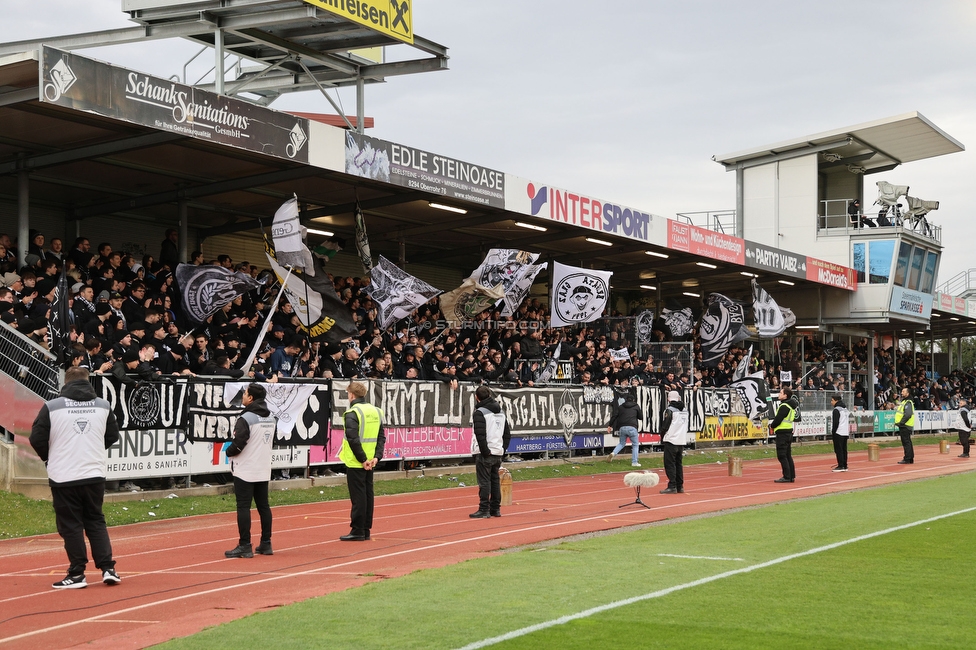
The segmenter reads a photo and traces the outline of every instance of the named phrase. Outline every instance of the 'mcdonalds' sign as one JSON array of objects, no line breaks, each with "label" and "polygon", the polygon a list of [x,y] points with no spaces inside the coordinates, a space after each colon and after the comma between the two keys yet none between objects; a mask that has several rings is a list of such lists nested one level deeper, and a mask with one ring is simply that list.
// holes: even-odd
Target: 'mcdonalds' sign
[{"label": "'mcdonalds' sign", "polygon": [[231,98],[100,62],[45,46],[41,63],[42,84],[41,101],[59,105],[157,129],[303,163],[308,161],[308,120]]}]

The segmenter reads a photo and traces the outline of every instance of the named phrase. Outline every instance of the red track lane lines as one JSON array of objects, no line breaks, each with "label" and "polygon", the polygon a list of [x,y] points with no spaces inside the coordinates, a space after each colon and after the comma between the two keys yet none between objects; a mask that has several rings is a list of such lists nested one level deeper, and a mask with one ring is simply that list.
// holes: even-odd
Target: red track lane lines
[{"label": "red track lane lines", "polygon": [[[41,615],[0,624],[0,646],[37,647],[37,636],[73,627],[67,643],[60,636],[43,640],[46,647],[93,642],[104,647],[140,647],[248,614],[270,604],[280,604],[370,581],[359,572],[398,576],[423,567],[445,565],[508,547],[575,534],[657,521],[665,518],[841,491],[971,470],[975,465],[922,453],[913,467],[860,463],[850,473],[833,475],[829,470],[831,456],[800,456],[796,460],[801,483],[774,486],[770,481],[779,475],[779,464],[772,458],[745,463],[746,478],[728,478],[725,463],[686,467],[688,494],[664,497],[652,492],[644,497],[651,509],[617,509],[634,494],[622,485],[623,473],[517,482],[514,504],[501,519],[471,521],[465,515],[476,506],[476,487],[377,497],[374,541],[369,544],[347,544],[336,539],[347,527],[348,500],[275,508],[275,557],[251,560],[225,560],[221,553],[236,541],[235,514],[206,515],[116,528],[111,532],[124,578],[123,586],[110,589],[98,585],[69,595],[50,589],[39,576],[63,572],[63,551],[52,544],[23,553],[20,548],[41,538],[0,543],[0,575],[8,578],[10,597],[0,600],[6,616],[61,609],[57,617]],[[146,609],[168,624],[137,623],[125,614]],[[22,566],[25,554],[46,569]],[[222,594],[234,594],[230,607],[221,607]],[[326,587],[320,583],[323,574],[335,577]],[[312,561],[283,566],[308,556],[311,548]],[[330,557],[314,558],[316,549]],[[193,543],[179,543],[189,535]]]}]

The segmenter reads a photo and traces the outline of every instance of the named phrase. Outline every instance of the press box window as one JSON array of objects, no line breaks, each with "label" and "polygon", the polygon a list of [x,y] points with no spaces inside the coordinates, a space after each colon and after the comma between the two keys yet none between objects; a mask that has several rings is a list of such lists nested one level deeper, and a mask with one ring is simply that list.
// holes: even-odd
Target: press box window
[{"label": "press box window", "polygon": [[858,285],[865,282],[866,265],[865,252],[865,243],[855,243],[853,246],[853,267],[856,273]]},{"label": "press box window", "polygon": [[910,243],[901,242],[899,248],[899,252],[896,264],[894,280],[894,284],[901,286],[905,286],[907,277],[912,247]]},{"label": "press box window", "polygon": [[869,242],[869,257],[868,261],[869,277],[869,284],[887,284],[890,278],[892,260],[894,252],[894,240],[878,240]]},{"label": "press box window", "polygon": [[926,252],[923,248],[915,247],[912,258],[908,283],[907,284],[907,288],[913,290],[918,290],[922,272],[923,262]]},{"label": "press box window", "polygon": [[936,272],[938,260],[938,253],[929,251],[926,257],[923,270],[921,286],[920,290],[925,293],[931,293],[933,288],[934,280],[936,276]]}]

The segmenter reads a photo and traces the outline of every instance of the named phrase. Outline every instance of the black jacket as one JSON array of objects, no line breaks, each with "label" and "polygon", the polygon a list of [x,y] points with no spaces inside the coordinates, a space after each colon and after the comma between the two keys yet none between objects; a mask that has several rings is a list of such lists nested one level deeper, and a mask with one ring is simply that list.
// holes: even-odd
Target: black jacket
[{"label": "black jacket", "polygon": [[[250,426],[244,418],[238,417],[235,424],[233,441],[226,451],[227,457],[233,457],[239,455],[244,449],[250,437]],[[254,399],[241,413],[252,412],[261,417],[267,417],[271,414],[264,400]]]},{"label": "black jacket", "polygon": [[640,407],[632,396],[629,393],[625,398],[624,402],[618,405],[613,414],[609,426],[615,430],[619,429],[626,426],[639,428],[639,422],[643,415]]},{"label": "black jacket", "polygon": [[770,427],[774,430],[787,417],[788,409],[783,408],[787,403],[793,410],[798,412],[799,408],[798,398],[794,395],[785,402],[780,404],[774,419],[770,424]]},{"label": "black jacket", "polygon": [[[477,409],[483,408],[492,413],[502,413],[501,407],[495,398],[490,397],[477,403],[473,415],[473,423],[474,435],[477,442],[481,455],[487,457],[492,455],[488,446],[486,421],[483,413]],[[506,419],[502,442],[503,446],[503,451],[507,450],[511,439],[511,429],[507,417]]]}]

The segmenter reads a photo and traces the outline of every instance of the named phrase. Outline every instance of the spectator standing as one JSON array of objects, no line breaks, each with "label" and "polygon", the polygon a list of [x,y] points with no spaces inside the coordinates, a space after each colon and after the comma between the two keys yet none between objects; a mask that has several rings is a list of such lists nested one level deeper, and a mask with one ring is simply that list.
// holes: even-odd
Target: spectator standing
[{"label": "spectator standing", "polygon": [[373,481],[373,470],[382,458],[385,442],[382,420],[383,412],[366,401],[367,385],[353,380],[347,387],[347,395],[350,402],[349,408],[343,414],[344,438],[338,457],[346,466],[347,484],[351,502],[351,529],[349,534],[340,537],[340,541],[369,541],[372,524],[374,500]]},{"label": "spectator standing", "polygon": [[669,403],[662,422],[662,428],[665,432],[662,438],[662,442],[664,450],[664,465],[669,482],[666,489],[661,490],[661,494],[672,494],[683,493],[683,471],[682,458],[684,447],[689,441],[689,417],[687,412],[678,392],[670,391],[667,397]]},{"label": "spectator standing", "polygon": [[[225,552],[225,558],[251,558],[255,552],[264,555],[274,555],[271,544],[272,528],[272,513],[268,499],[269,482],[271,478],[272,450],[276,427],[276,418],[272,416],[266,404],[266,389],[258,384],[250,384],[244,393],[242,400],[244,411],[236,421],[233,440],[226,449],[226,456],[231,459],[231,469],[234,479],[234,488],[236,500],[239,543],[234,549]],[[261,526],[261,540],[259,545],[252,550],[251,539],[251,516],[250,511],[252,499],[259,514]]]},{"label": "spectator standing", "polygon": [[479,489],[479,509],[468,516],[472,518],[500,517],[501,498],[499,470],[511,437],[510,426],[491,390],[486,386],[479,386],[475,392],[476,403],[473,418],[474,441],[471,450],[476,456],[476,473]]},{"label": "spectator standing", "polygon": [[957,417],[956,429],[957,429],[960,443],[963,448],[963,453],[958,456],[961,458],[970,458],[970,435],[971,427],[970,412],[968,408],[968,400],[964,398],[959,398],[959,413]]},{"label": "spectator standing", "polygon": [[840,394],[836,394],[831,397],[832,408],[832,439],[837,465],[831,471],[838,472],[848,472],[848,448],[850,413]]},{"label": "spectator standing", "polygon": [[176,229],[166,229],[165,238],[162,242],[159,259],[159,264],[168,266],[171,271],[175,271],[179,262],[178,233]]},{"label": "spectator standing", "polygon": [[102,509],[106,478],[107,449],[120,440],[118,425],[111,407],[107,401],[97,398],[85,368],[71,367],[65,373],[65,383],[59,397],[43,405],[32,426],[30,444],[47,467],[58,531],[63,539],[69,562],[67,577],[51,585],[56,589],[77,589],[86,587],[85,571],[88,561],[84,538],[87,534],[96,567],[101,570],[103,584],[114,585],[120,582]]}]

